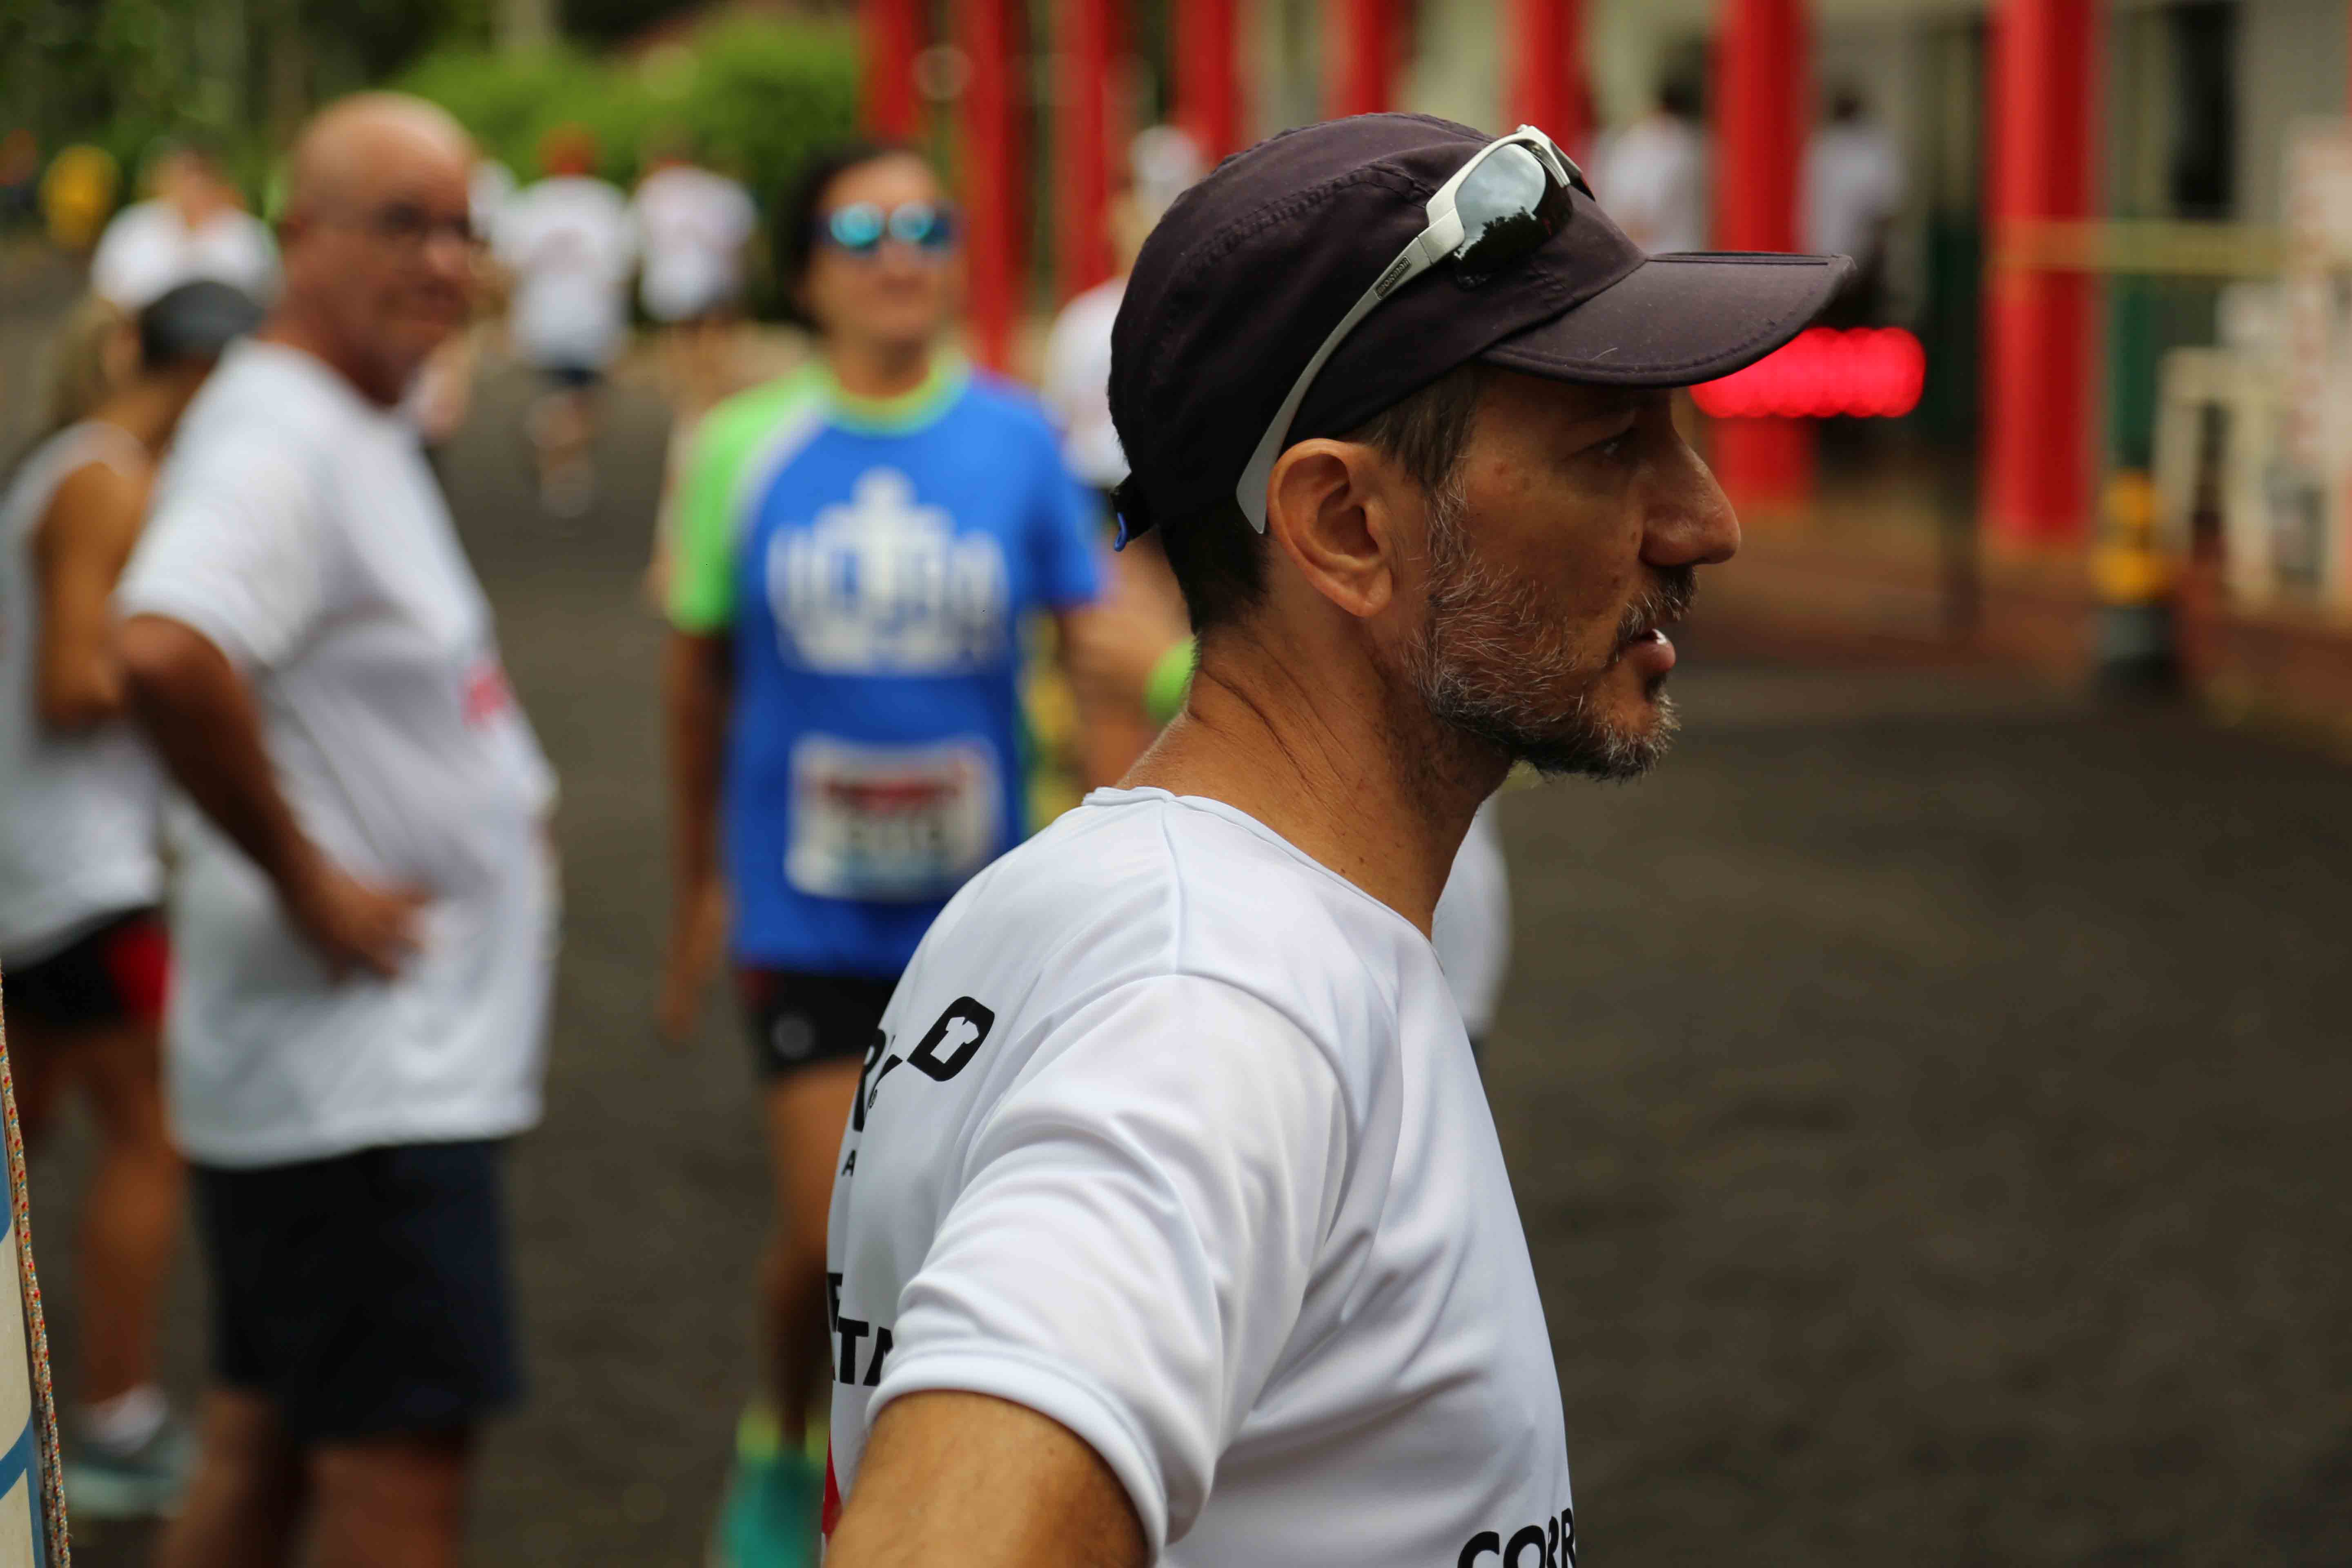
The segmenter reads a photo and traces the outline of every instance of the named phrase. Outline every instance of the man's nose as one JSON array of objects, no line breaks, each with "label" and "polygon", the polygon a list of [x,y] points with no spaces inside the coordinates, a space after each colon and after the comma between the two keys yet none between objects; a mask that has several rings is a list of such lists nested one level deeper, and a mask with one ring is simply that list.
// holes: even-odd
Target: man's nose
[{"label": "man's nose", "polygon": [[1739,548],[1740,531],[1734,508],[1702,458],[1685,447],[1682,459],[1650,503],[1642,559],[1654,566],[1683,567],[1717,564],[1730,559]]}]

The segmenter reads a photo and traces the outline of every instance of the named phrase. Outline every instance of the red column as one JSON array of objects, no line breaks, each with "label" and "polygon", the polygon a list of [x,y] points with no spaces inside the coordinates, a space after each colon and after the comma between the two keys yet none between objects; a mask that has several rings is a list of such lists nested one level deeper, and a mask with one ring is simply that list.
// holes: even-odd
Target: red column
[{"label": "red column", "polygon": [[[1713,186],[1716,245],[1727,249],[1788,251],[1795,250],[1799,180],[1811,115],[1811,86],[1803,0],[1727,0],[1717,52]],[[1720,420],[1713,427],[1712,465],[1735,500],[1800,501],[1811,492],[1814,432],[1807,422],[1773,418]]]},{"label": "red column", "polygon": [[2083,537],[2092,517],[2090,438],[2094,368],[2094,290],[2088,275],[2000,265],[2005,236],[2019,222],[2085,219],[2093,215],[2096,0],[2000,0],[1994,18],[1986,116],[1990,132],[1988,203],[1995,258],[1986,293],[1982,479],[1986,512],[1995,532],[2012,539],[2069,540]]},{"label": "red column", "polygon": [[1022,300],[1024,237],[1025,231],[1017,48],[1017,0],[953,0],[959,41],[970,62],[970,74],[962,101],[961,186],[970,272],[970,310],[975,353],[982,363],[998,370],[1006,367]]},{"label": "red column", "polygon": [[1116,57],[1114,0],[1059,0],[1058,11],[1055,163],[1062,211],[1057,216],[1057,285],[1065,299],[1110,277],[1113,266],[1108,225],[1112,136],[1110,124]]},{"label": "red column", "polygon": [[1502,130],[1528,122],[1548,132],[1571,157],[1583,157],[1590,132],[1582,42],[1582,0],[1513,0],[1511,12],[1508,122]]},{"label": "red column", "polygon": [[921,43],[920,0],[861,0],[860,17],[862,60],[861,118],[867,133],[887,139],[912,140],[919,131],[919,111],[914,78],[914,60]]},{"label": "red column", "polygon": [[1175,121],[1194,138],[1210,164],[1238,150],[1243,140],[1238,84],[1236,37],[1236,0],[1185,0],[1170,7],[1171,25],[1175,28]]},{"label": "red column", "polygon": [[1392,69],[1395,61],[1394,7],[1390,0],[1325,0],[1323,37],[1327,118],[1384,111],[1391,107]]}]

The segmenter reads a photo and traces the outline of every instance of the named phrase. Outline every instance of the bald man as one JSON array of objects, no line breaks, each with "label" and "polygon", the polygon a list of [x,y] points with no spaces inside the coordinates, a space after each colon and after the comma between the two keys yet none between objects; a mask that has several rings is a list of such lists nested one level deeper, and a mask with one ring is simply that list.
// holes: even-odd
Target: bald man
[{"label": "bald man", "polygon": [[500,669],[489,614],[399,402],[425,358],[465,321],[475,247],[467,214],[468,141],[441,111],[405,97],[368,94],[327,109],[299,139],[282,229],[284,291],[257,339],[232,350],[187,416],[117,601],[134,711],[188,798],[170,916],[179,960],[167,1023],[173,1131],[190,1160],[215,1296],[214,1374],[197,1474],[162,1552],[168,1568],[282,1563],[303,1534],[321,1566],[444,1564],[458,1557],[472,1433],[519,1390],[507,1283],[500,1163],[505,1142],[537,1121],[555,899],[542,827],[554,782]]}]

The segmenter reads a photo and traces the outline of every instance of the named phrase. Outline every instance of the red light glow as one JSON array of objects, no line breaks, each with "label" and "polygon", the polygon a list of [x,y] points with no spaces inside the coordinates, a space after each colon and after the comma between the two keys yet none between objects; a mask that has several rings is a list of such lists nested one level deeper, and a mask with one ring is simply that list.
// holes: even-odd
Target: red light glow
[{"label": "red light glow", "polygon": [[1692,395],[1700,409],[1712,417],[1897,417],[1909,413],[1919,401],[1925,374],[1925,353],[1916,336],[1900,328],[1811,329],[1760,361],[1728,376],[1692,387]]}]

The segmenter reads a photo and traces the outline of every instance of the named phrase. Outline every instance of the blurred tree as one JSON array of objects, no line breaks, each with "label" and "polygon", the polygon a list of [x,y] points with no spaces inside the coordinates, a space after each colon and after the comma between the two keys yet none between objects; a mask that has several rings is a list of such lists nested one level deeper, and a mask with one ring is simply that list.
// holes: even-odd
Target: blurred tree
[{"label": "blurred tree", "polygon": [[49,149],[72,141],[93,141],[134,168],[162,138],[193,139],[211,144],[252,190],[289,130],[322,99],[386,79],[436,44],[487,37],[489,0],[0,0],[0,132],[24,124]]}]

